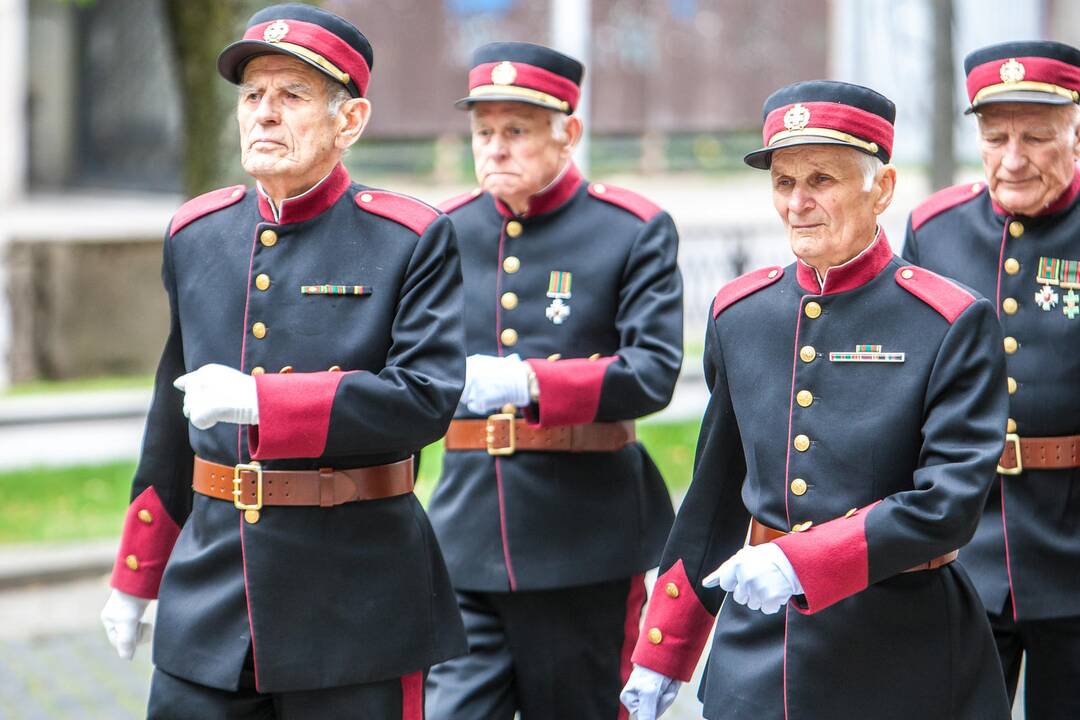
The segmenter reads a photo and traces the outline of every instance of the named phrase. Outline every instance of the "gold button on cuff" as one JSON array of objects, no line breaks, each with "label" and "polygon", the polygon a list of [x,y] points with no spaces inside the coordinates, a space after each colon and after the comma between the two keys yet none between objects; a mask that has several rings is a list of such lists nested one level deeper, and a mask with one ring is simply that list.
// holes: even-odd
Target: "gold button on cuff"
[{"label": "gold button on cuff", "polygon": [[1018,221],[1014,221],[1009,224],[1008,229],[1009,234],[1014,238],[1019,238],[1023,233],[1025,229],[1023,224]]},{"label": "gold button on cuff", "polygon": [[659,645],[663,639],[663,635],[660,629],[655,627],[649,629],[647,636],[650,643],[655,645]]},{"label": "gold button on cuff", "polygon": [[674,599],[679,597],[680,593],[678,586],[674,583],[670,582],[665,585],[665,592],[667,596]]},{"label": "gold button on cuff", "polygon": [[512,346],[516,344],[518,340],[518,332],[512,328],[506,328],[501,332],[500,337],[501,343],[506,346]]},{"label": "gold button on cuff", "polygon": [[807,491],[808,487],[806,482],[800,478],[795,478],[790,485],[791,492],[797,496],[803,496]]},{"label": "gold button on cuff", "polygon": [[126,556],[125,561],[126,566],[130,569],[134,571],[138,569],[139,565],[138,559],[135,555],[131,554]]},{"label": "gold button on cuff", "polygon": [[259,290],[264,291],[269,288],[271,283],[268,275],[264,273],[257,276],[255,280],[255,285]]},{"label": "gold button on cuff", "polygon": [[561,359],[561,354],[559,353],[556,353],[552,354],[547,357],[547,361],[552,362],[553,362],[557,361]]},{"label": "gold button on cuff", "polygon": [[806,434],[799,434],[794,438],[793,445],[797,451],[804,452],[810,447],[810,440]]},{"label": "gold button on cuff", "polygon": [[153,521],[153,517],[149,510],[144,509],[140,509],[137,514],[138,519],[145,524],[151,524]]},{"label": "gold button on cuff", "polygon": [[293,366],[289,365],[285,365],[279,370],[279,374],[291,374],[294,370]]},{"label": "gold button on cuff", "polygon": [[254,366],[250,372],[252,376],[261,375],[265,373],[265,368],[261,366]]},{"label": "gold button on cuff", "polygon": [[799,354],[801,360],[805,363],[809,363],[816,359],[817,354],[816,349],[812,346],[807,345],[802,347]]},{"label": "gold button on cuff", "polygon": [[904,269],[901,273],[901,277],[904,279],[910,279],[914,276],[914,272],[910,269]]},{"label": "gold button on cuff", "polygon": [[800,390],[796,396],[796,401],[798,405],[805,408],[810,406],[814,400],[813,394],[809,391],[805,390]]},{"label": "gold button on cuff", "polygon": [[1007,427],[1006,429],[1007,433],[1017,433],[1017,424],[1015,420],[1011,418],[1008,418],[1007,423]]},{"label": "gold button on cuff", "polygon": [[1016,393],[1018,388],[1017,381],[1012,377],[1008,377],[1007,380],[1008,393],[1011,395]]},{"label": "gold button on cuff", "polygon": [[1019,261],[1014,258],[1010,258],[1006,259],[1004,263],[1004,268],[1007,274],[1012,275],[1016,275],[1020,270],[1020,265]]},{"label": "gold button on cuff", "polygon": [[369,203],[373,200],[373,196],[369,193],[362,193],[360,196],[360,200],[365,203]]},{"label": "gold button on cuff", "polygon": [[1007,296],[1002,302],[1002,306],[1005,313],[1009,315],[1012,315],[1016,313],[1018,309],[1018,303],[1016,299]]},{"label": "gold button on cuff", "polygon": [[507,256],[503,261],[502,266],[504,271],[510,275],[519,271],[521,264],[519,259],[515,256]]},{"label": "gold button on cuff", "polygon": [[278,242],[278,234],[272,230],[264,230],[260,235],[260,241],[263,246],[268,247],[272,247]]},{"label": "gold button on cuff", "polygon": [[515,238],[521,235],[523,228],[522,223],[512,220],[506,224],[506,233],[510,238]]},{"label": "gold button on cuff", "polygon": [[1005,352],[1009,354],[1012,354],[1016,352],[1018,348],[1018,342],[1015,338],[1011,336],[1006,336],[1003,343]]},{"label": "gold button on cuff", "polygon": [[502,307],[507,310],[514,310],[518,305],[518,296],[512,292],[508,292],[501,295],[500,302]]},{"label": "gold button on cuff", "polygon": [[255,322],[252,327],[252,333],[256,339],[260,339],[264,338],[267,332],[267,328],[265,324],[261,322]]},{"label": "gold button on cuff", "polygon": [[821,315],[822,309],[819,303],[812,301],[807,303],[804,309],[805,314],[808,318],[813,319],[817,318]]}]

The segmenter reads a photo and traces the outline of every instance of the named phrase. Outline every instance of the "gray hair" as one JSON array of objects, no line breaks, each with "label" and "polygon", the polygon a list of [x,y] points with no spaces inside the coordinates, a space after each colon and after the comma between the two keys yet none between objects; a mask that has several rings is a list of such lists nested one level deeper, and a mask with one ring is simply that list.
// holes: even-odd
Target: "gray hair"
[{"label": "gray hair", "polygon": [[858,159],[863,175],[864,182],[862,187],[863,192],[868,192],[872,189],[875,179],[884,166],[882,160],[876,156],[858,152]]},{"label": "gray hair", "polygon": [[330,117],[336,117],[340,111],[342,106],[352,97],[346,87],[339,82],[327,76],[324,76],[328,96],[327,107]]}]

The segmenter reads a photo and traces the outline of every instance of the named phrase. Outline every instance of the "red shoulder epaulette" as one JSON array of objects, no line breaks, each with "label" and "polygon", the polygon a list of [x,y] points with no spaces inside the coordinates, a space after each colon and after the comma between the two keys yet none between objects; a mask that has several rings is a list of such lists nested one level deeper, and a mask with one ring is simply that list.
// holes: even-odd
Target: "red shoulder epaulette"
[{"label": "red shoulder epaulette", "polygon": [[185,226],[202,217],[236,203],[244,196],[246,189],[243,184],[210,191],[189,200],[180,207],[173,216],[170,227],[170,237],[174,235]]},{"label": "red shoulder epaulette", "polygon": [[440,214],[438,210],[414,198],[389,191],[377,190],[363,190],[355,196],[356,204],[365,211],[390,219],[408,228],[420,236]]},{"label": "red shoulder epaulette", "polygon": [[479,187],[472,190],[472,191],[455,196],[438,204],[437,208],[444,213],[449,213],[465,205],[479,197],[483,193]]},{"label": "red shoulder epaulette", "polygon": [[898,284],[938,312],[951,324],[975,301],[974,296],[951,281],[919,266],[905,266],[896,271],[895,278]]},{"label": "red shoulder epaulette", "polygon": [[949,209],[974,198],[980,194],[985,187],[985,183],[978,182],[971,184],[956,185],[937,191],[925,200],[911,212],[911,221],[912,229],[916,230],[932,218]]},{"label": "red shoulder epaulette", "polygon": [[628,189],[599,183],[589,183],[588,190],[590,195],[600,200],[606,201],[631,213],[646,222],[662,211],[660,207],[646,198]]},{"label": "red shoulder epaulette", "polygon": [[713,318],[717,317],[723,310],[742,299],[778,281],[784,274],[783,268],[776,266],[759,269],[743,275],[731,281],[721,288],[714,299],[713,308]]}]

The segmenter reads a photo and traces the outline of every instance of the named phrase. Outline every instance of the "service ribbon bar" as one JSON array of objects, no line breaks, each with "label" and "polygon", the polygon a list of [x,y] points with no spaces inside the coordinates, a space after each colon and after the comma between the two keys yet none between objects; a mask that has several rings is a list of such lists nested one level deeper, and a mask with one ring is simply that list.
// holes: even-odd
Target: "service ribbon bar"
[{"label": "service ribbon bar", "polygon": [[829,352],[829,358],[830,362],[865,362],[888,363],[901,363],[905,361],[905,352],[881,352],[881,345],[857,344],[854,352]]},{"label": "service ribbon bar", "polygon": [[324,284],[320,285],[303,285],[300,289],[302,295],[342,295],[363,296],[372,294],[372,287],[363,285],[337,285]]},{"label": "service ribbon bar", "polygon": [[1080,260],[1064,260],[1060,277],[1060,286],[1067,289],[1076,288],[1080,288]]},{"label": "service ribbon bar", "polygon": [[1059,285],[1063,262],[1064,261],[1058,258],[1040,257],[1039,260],[1036,278],[1037,282],[1047,285]]},{"label": "service ribbon bar", "polygon": [[569,299],[571,296],[571,291],[572,273],[565,271],[551,271],[550,275],[549,286],[547,297],[552,298]]}]

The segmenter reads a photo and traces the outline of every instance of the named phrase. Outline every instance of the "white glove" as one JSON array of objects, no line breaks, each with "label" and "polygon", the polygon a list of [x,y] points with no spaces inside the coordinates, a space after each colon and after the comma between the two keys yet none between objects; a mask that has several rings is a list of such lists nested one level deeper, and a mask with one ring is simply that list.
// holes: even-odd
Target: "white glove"
[{"label": "white glove", "polygon": [[248,425],[258,424],[258,402],[255,377],[221,364],[207,364],[196,370],[181,376],[174,381],[174,386],[185,393],[183,413],[197,429],[206,430],[220,421]]},{"label": "white glove", "polygon": [[100,615],[108,640],[121,658],[130,660],[133,656],[136,646],[149,641],[152,624],[140,621],[150,601],[113,589]]},{"label": "white glove", "polygon": [[654,720],[667,711],[675,700],[682,683],[643,666],[635,664],[626,684],[620,695],[620,700],[631,714],[636,713],[637,720]]},{"label": "white glove", "polygon": [[517,354],[501,357],[475,354],[467,357],[466,364],[466,381],[461,400],[472,413],[485,414],[500,408],[509,403],[518,406],[528,405],[530,401],[528,381],[530,368]]},{"label": "white glove", "polygon": [[735,602],[745,605],[752,610],[760,610],[766,614],[775,614],[786,604],[792,595],[802,594],[803,588],[790,562],[779,546],[771,542],[741,549],[702,581],[703,586],[712,588],[718,585],[730,593]]}]

